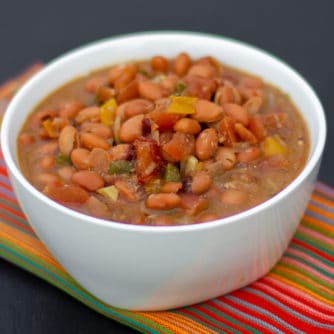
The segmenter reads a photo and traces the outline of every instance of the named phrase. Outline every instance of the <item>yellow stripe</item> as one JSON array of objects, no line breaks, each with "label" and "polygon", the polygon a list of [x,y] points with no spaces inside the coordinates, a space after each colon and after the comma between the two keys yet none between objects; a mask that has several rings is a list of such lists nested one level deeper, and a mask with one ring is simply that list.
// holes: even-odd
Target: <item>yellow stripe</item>
[{"label": "yellow stripe", "polygon": [[170,312],[164,312],[158,316],[165,318],[168,321],[179,325],[184,331],[184,333],[189,333],[190,328],[191,329],[191,333],[208,334],[206,333],[216,333],[216,332],[194,321],[193,320],[179,314],[177,314]]},{"label": "yellow stripe", "polygon": [[288,286],[292,286],[299,290],[303,291],[304,292],[309,295],[313,296],[316,299],[326,304],[334,306],[334,301],[329,300],[313,292],[313,291],[308,289],[304,286],[298,284],[293,281],[290,280],[277,274],[271,272],[268,275],[288,285]]},{"label": "yellow stripe", "polygon": [[43,244],[39,240],[28,235],[24,233],[1,222],[0,223],[0,237],[1,237],[10,242],[19,248],[26,252],[34,255],[50,265],[54,267],[58,270],[67,273],[64,269],[52,256]]}]

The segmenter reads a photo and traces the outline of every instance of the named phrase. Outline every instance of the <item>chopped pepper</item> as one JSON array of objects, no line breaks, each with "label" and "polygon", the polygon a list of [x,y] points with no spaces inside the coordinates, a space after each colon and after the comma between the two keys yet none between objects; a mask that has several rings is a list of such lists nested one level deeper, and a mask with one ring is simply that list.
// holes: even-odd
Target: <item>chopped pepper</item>
[{"label": "chopped pepper", "polygon": [[180,175],[180,173],[178,167],[171,163],[168,163],[165,168],[164,172],[163,179],[165,182],[178,182],[181,180]]},{"label": "chopped pepper", "polygon": [[51,119],[47,119],[43,121],[42,124],[47,133],[50,138],[57,138],[59,134],[57,130],[54,125],[54,124]]},{"label": "chopped pepper", "polygon": [[262,145],[262,149],[264,153],[265,156],[270,156],[278,154],[283,154],[283,155],[287,154],[287,149],[282,142],[282,140],[276,135],[272,136],[268,136],[263,142]]},{"label": "chopped pepper", "polygon": [[56,163],[61,166],[68,166],[72,165],[72,162],[70,158],[64,155],[60,154],[56,157]]},{"label": "chopped pepper", "polygon": [[134,172],[134,166],[133,162],[125,160],[117,160],[112,162],[111,161],[108,172],[110,174],[127,174],[132,172],[133,170]]},{"label": "chopped pepper", "polygon": [[177,96],[180,96],[183,91],[186,87],[186,84],[184,82],[180,81],[179,81],[176,86],[175,88],[175,92],[173,93]]},{"label": "chopped pepper", "polygon": [[97,192],[107,198],[112,200],[113,201],[117,201],[119,194],[119,192],[116,186],[112,185],[110,186],[104,187],[97,190]]},{"label": "chopped pepper", "polygon": [[197,99],[197,98],[193,97],[183,96],[175,96],[171,95],[170,98],[172,102],[171,103],[167,109],[166,112],[172,114],[186,115],[195,113],[195,103]]},{"label": "chopped pepper", "polygon": [[113,98],[111,98],[100,107],[100,118],[102,123],[109,126],[112,126],[114,122],[116,116],[117,104],[116,100]]}]

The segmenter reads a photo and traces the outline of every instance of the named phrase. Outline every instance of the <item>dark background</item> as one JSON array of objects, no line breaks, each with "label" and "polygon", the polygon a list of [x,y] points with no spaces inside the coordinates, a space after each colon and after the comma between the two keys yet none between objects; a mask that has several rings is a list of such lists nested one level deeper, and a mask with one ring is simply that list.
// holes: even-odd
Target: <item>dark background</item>
[{"label": "dark background", "polygon": [[[73,48],[98,39],[123,33],[151,30],[183,30],[200,31],[224,35],[251,43],[276,55],[291,65],[307,79],[318,94],[324,106],[328,122],[328,133],[327,144],[319,179],[334,186],[334,160],[331,153],[333,140],[334,110],[334,45],[333,41],[334,25],[333,15],[334,1],[330,0],[311,1],[289,0],[255,0],[249,1],[234,0],[176,1],[172,0],[120,1],[71,1],[67,0],[41,1],[13,1],[1,0],[0,5],[0,83],[23,70],[33,62],[40,61],[46,62]],[[0,259],[0,334],[22,333],[47,334],[58,333],[134,333],[135,331],[101,316],[44,282]]]}]

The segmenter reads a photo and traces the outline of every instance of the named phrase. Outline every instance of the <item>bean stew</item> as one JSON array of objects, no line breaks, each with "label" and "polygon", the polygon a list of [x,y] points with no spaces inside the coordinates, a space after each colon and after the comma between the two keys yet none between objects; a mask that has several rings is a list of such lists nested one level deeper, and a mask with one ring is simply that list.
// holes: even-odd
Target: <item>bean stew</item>
[{"label": "bean stew", "polygon": [[128,62],[97,71],[68,83],[43,100],[28,117],[19,135],[17,143],[20,166],[25,176],[33,186],[50,198],[70,208],[92,216],[129,224],[148,225],[180,225],[204,222],[232,215],[252,207],[270,198],[282,190],[300,173],[306,162],[309,150],[309,136],[304,120],[287,94],[258,77],[227,66],[210,56],[194,59],[183,51],[172,60],[158,54],[147,60]]}]

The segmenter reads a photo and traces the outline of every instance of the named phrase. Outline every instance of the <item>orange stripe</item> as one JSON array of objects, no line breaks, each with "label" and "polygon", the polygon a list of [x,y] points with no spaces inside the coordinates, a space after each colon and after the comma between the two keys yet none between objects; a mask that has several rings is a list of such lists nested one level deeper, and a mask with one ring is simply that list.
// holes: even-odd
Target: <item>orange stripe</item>
[{"label": "orange stripe", "polygon": [[320,295],[317,294],[303,286],[296,283],[277,274],[270,272],[267,276],[279,281],[284,282],[282,283],[289,285],[287,286],[292,286],[298,290],[300,290],[307,294],[312,296],[316,299],[328,305],[334,306],[334,302],[325,298]]},{"label": "orange stripe", "polygon": [[[304,216],[302,219],[302,221],[306,222],[306,225],[305,223],[301,223],[306,227],[308,227],[312,228],[313,227],[308,225],[313,225],[318,227],[323,230],[329,233],[334,233],[334,226],[329,225],[314,217],[309,216],[306,212]],[[311,224],[307,224],[307,223],[309,223]],[[323,234],[325,234],[324,232]]]},{"label": "orange stripe", "polygon": [[20,248],[24,251],[37,257],[41,259],[57,269],[58,270],[66,273],[62,266],[55,260],[43,244],[39,240],[21,232],[20,231],[5,224],[0,221],[0,236],[9,242]]},{"label": "orange stripe", "polygon": [[[278,268],[286,273],[288,273],[294,277],[296,277],[305,282],[307,282],[313,287],[330,295],[334,292],[330,290],[322,285],[321,285],[315,281],[311,278],[297,272],[293,270],[291,270],[285,267],[283,267],[278,263],[274,268],[274,269],[278,269]],[[312,291],[312,293],[313,295],[328,301],[330,303],[334,305],[334,301],[332,301],[329,299],[317,293]],[[299,285],[297,282],[293,281],[288,278],[284,278],[285,279],[289,280],[289,282],[292,282],[298,286],[302,289],[302,287],[306,289],[307,291],[311,291],[307,287]],[[276,275],[280,275],[279,273]],[[280,276],[281,277],[283,278],[284,277]]]},{"label": "orange stripe", "polygon": [[177,324],[185,330],[185,333],[189,333],[189,330],[192,329],[191,333],[201,333],[205,334],[210,333],[215,333],[217,332],[213,331],[207,327],[206,327],[201,324],[194,321],[184,316],[170,312],[164,312],[158,316],[163,317],[168,321]]},{"label": "orange stripe", "polygon": [[283,271],[296,277],[304,281],[304,282],[308,282],[309,284],[322,291],[328,294],[329,295],[333,295],[334,298],[334,290],[330,289],[323,285],[319,283],[311,277],[308,276],[295,270],[288,268],[279,262],[275,267],[274,269],[278,269]]},{"label": "orange stripe", "polygon": [[310,210],[323,216],[327,217],[329,219],[334,220],[334,214],[330,212],[325,210],[325,209],[318,207],[310,203],[308,207],[309,207]]},{"label": "orange stripe", "polygon": [[323,198],[323,197],[318,196],[314,194],[313,193],[312,198],[313,200],[328,206],[332,208],[334,208],[334,204],[333,202]]},{"label": "orange stripe", "polygon": [[147,319],[151,320],[157,324],[162,326],[172,331],[174,333],[187,334],[190,332],[184,332],[177,324],[176,326],[169,321],[167,321],[159,316],[160,312],[151,313],[147,312],[135,312],[139,315]]}]

